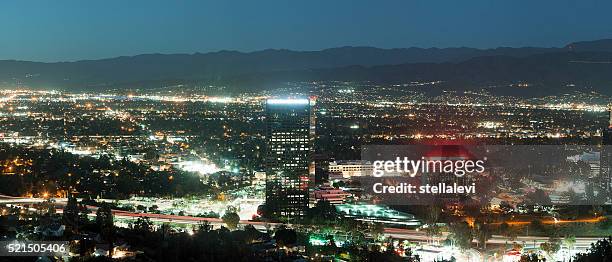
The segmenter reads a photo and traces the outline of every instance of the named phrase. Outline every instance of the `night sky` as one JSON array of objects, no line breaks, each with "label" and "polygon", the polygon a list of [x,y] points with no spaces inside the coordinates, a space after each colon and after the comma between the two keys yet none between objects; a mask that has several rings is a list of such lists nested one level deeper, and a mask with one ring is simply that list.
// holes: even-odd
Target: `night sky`
[{"label": "night sky", "polygon": [[61,61],[102,58],[147,53],[188,53],[227,50],[251,51],[272,48],[282,48],[298,50],[316,50],[340,46],[413,47],[451,47],[464,46],[484,48],[503,46],[562,46],[573,41],[612,38],[612,1],[498,1],[488,0],[468,1],[450,0],[446,1],[376,0],[317,0],[297,1],[285,0],[153,1],[127,0],[81,1],[39,1],[0,1],[0,59],[11,59],[41,61]]}]

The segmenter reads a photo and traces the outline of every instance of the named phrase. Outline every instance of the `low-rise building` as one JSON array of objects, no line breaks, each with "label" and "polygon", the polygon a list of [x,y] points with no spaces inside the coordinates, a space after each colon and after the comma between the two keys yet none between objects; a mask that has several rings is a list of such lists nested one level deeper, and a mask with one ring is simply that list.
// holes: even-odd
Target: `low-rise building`
[{"label": "low-rise building", "polygon": [[334,161],[329,163],[329,173],[342,174],[343,178],[349,178],[355,176],[371,176],[373,172],[373,165],[370,161],[356,160],[340,160],[338,161]]},{"label": "low-rise building", "polygon": [[345,190],[335,188],[330,186],[321,186],[313,191],[312,193],[314,197],[315,203],[319,201],[327,201],[333,205],[339,204],[343,204],[347,197],[351,196],[351,194],[344,191]]}]

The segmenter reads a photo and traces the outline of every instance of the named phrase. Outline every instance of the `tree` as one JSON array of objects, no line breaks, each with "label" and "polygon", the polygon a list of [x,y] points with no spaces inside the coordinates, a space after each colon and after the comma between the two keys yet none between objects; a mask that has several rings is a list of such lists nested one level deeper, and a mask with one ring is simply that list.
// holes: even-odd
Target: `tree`
[{"label": "tree", "polygon": [[103,204],[97,209],[96,214],[96,224],[100,227],[108,226],[109,225],[113,225],[113,219],[112,210],[111,210],[109,205],[105,204]]},{"label": "tree", "polygon": [[336,188],[338,188],[346,186],[346,183],[343,181],[339,181],[332,183],[332,186]]},{"label": "tree", "polygon": [[[367,257],[365,257],[364,261],[386,261],[395,262],[404,261],[403,259],[396,254],[391,252],[382,252],[374,250],[367,253]],[[410,261],[414,261],[412,260],[407,260]]]},{"label": "tree", "polygon": [[512,240],[511,241],[516,239],[517,233],[508,223],[504,222],[500,225],[499,230],[500,230],[500,234],[506,237],[506,244],[505,244],[507,247],[507,241],[510,240]]},{"label": "tree", "polygon": [[148,217],[139,217],[133,225],[133,229],[138,232],[142,234],[145,234],[153,231],[153,224]]},{"label": "tree", "polygon": [[565,236],[562,242],[568,249],[571,255],[571,253],[575,245],[576,241],[576,240],[575,236],[571,235],[566,235],[568,236]]},{"label": "tree", "polygon": [[206,221],[200,221],[197,225],[197,231],[200,232],[207,232],[211,231],[213,227],[212,226],[210,222]]},{"label": "tree", "polygon": [[79,207],[76,198],[75,198],[70,194],[69,194],[67,203],[64,209],[62,214],[63,220],[67,227],[74,231],[74,232],[78,232],[79,222]]},{"label": "tree", "polygon": [[244,239],[245,243],[250,244],[254,242],[256,240],[260,238],[260,237],[264,234],[260,232],[252,225],[248,225],[243,228],[244,233]]},{"label": "tree", "polygon": [[275,232],[274,239],[276,240],[277,246],[281,247],[294,245],[297,241],[297,234],[294,229],[280,228]]},{"label": "tree", "polygon": [[587,252],[576,255],[574,262],[593,262],[608,261],[612,261],[612,236],[606,239],[602,239],[591,245],[591,246]]},{"label": "tree", "polygon": [[442,209],[440,206],[436,205],[431,205],[427,207],[427,212],[426,216],[425,223],[429,225],[432,225],[437,223],[440,215],[442,211]]},{"label": "tree", "polygon": [[509,204],[508,202],[502,201],[500,204],[499,208],[502,212],[506,214],[509,213],[514,210],[514,207]]},{"label": "tree", "polygon": [[92,212],[91,210],[87,208],[86,204],[83,203],[83,199],[79,204],[79,211],[80,209],[79,216],[79,224],[81,225],[85,225],[90,223],[89,217],[88,217]]},{"label": "tree", "polygon": [[227,225],[228,229],[232,230],[236,229],[240,219],[239,215],[236,213],[236,209],[230,206],[226,209],[225,213],[222,218],[222,221]]},{"label": "tree", "polygon": [[523,254],[520,259],[519,262],[544,262],[547,260],[544,258],[540,258],[537,254],[531,253],[529,254]]},{"label": "tree", "polygon": [[551,237],[548,241],[541,244],[539,248],[546,252],[547,252],[549,256],[551,256],[556,253],[560,250],[560,242],[558,238]]},{"label": "tree", "polygon": [[537,189],[533,192],[528,194],[526,202],[530,204],[550,205],[552,204],[552,201],[551,201],[549,196],[541,189]]},{"label": "tree", "polygon": [[96,210],[96,223],[98,226],[101,235],[104,240],[108,242],[109,246],[109,252],[108,257],[112,257],[114,241],[115,234],[114,230],[113,217],[112,210],[108,204],[104,204]]},{"label": "tree", "polygon": [[451,223],[449,230],[450,230],[449,239],[458,247],[463,250],[469,249],[471,246],[471,242],[473,238],[472,232],[468,223],[463,221],[464,222]]},{"label": "tree", "polygon": [[159,228],[159,232],[161,239],[162,240],[166,240],[167,236],[170,234],[171,228],[169,223],[163,223]]},{"label": "tree", "polygon": [[143,157],[145,160],[152,161],[156,161],[159,159],[159,155],[157,151],[153,148],[148,148],[145,153]]},{"label": "tree", "polygon": [[429,225],[424,229],[427,236],[430,240],[434,241],[436,237],[438,237],[442,235],[442,231],[441,227],[436,224],[433,224]]},{"label": "tree", "polygon": [[440,215],[442,211],[441,207],[437,205],[431,205],[425,207],[425,227],[424,227],[426,234],[429,237],[428,241],[434,241],[434,238],[440,236],[441,234],[441,229],[437,224]]},{"label": "tree", "polygon": [[307,215],[308,213],[308,218],[310,223],[315,225],[330,224],[334,223],[334,222],[337,217],[335,207],[331,205],[329,201],[322,200],[318,201],[314,207],[309,209]]},{"label": "tree", "polygon": [[384,225],[381,223],[375,223],[371,226],[370,227],[370,232],[373,238],[378,239],[379,239],[383,236],[384,232]]},{"label": "tree", "polygon": [[48,199],[40,203],[40,210],[43,211],[48,214],[52,215],[56,214],[55,202],[56,201],[52,199]]},{"label": "tree", "polygon": [[479,246],[481,246],[485,249],[486,249],[486,245],[488,240],[491,238],[492,234],[489,225],[481,221],[476,221],[474,229],[474,234],[476,238],[478,241]]}]

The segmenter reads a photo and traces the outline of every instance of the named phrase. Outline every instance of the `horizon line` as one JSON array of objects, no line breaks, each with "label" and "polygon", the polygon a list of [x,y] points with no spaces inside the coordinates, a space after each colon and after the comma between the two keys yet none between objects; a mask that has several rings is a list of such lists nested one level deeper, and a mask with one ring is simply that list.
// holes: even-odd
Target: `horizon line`
[{"label": "horizon line", "polygon": [[2,58],[0,61],[27,62],[51,64],[60,63],[69,63],[93,61],[108,60],[123,58],[132,58],[140,56],[155,55],[203,55],[221,53],[225,52],[232,53],[249,54],[273,51],[305,52],[319,52],[336,49],[349,48],[370,48],[384,50],[420,49],[424,50],[439,49],[461,49],[492,50],[506,48],[512,48],[516,49],[525,48],[563,49],[572,44],[583,42],[594,42],[599,41],[612,40],[612,38],[603,38],[599,39],[575,41],[568,43],[563,46],[509,46],[502,46],[483,48],[464,46],[434,47],[420,47],[416,46],[404,47],[381,47],[362,45],[346,45],[319,49],[315,50],[280,48],[271,48],[251,50],[221,49],[217,50],[188,52],[174,52],[170,53],[162,52],[148,52],[136,54],[111,56],[95,58],[79,59],[69,60],[71,59],[53,61],[33,60],[10,58]]}]

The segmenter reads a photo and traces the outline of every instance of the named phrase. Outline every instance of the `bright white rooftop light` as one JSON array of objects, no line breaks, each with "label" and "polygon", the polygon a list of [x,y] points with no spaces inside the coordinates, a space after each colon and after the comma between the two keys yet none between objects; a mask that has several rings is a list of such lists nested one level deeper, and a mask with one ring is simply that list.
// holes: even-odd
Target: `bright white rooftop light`
[{"label": "bright white rooftop light", "polygon": [[269,99],[265,102],[267,102],[267,104],[289,104],[302,105],[309,104],[309,100],[307,99]]},{"label": "bright white rooftop light", "polygon": [[185,171],[198,173],[202,175],[211,174],[221,171],[215,164],[209,163],[211,164],[204,163],[200,161],[182,161],[178,163],[178,168]]}]

